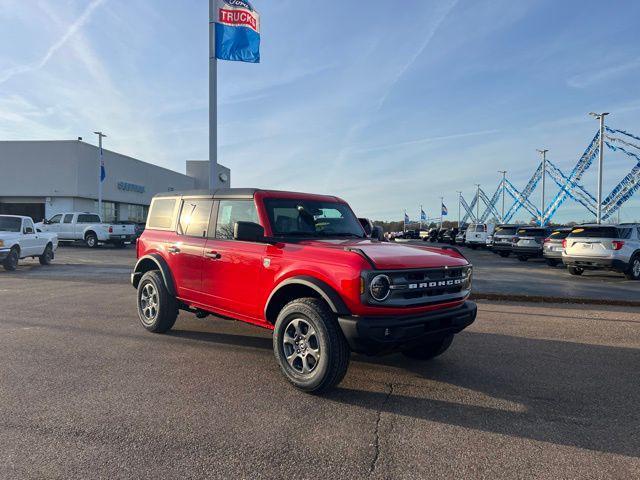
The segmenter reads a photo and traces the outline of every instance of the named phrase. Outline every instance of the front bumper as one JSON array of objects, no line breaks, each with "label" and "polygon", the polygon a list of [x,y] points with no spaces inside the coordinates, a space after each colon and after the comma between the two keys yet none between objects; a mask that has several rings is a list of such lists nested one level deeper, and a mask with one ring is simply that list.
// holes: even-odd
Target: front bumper
[{"label": "front bumper", "polygon": [[3,261],[9,254],[11,250],[10,248],[1,248],[0,251],[0,261]]},{"label": "front bumper", "polygon": [[465,301],[461,306],[453,308],[404,317],[359,317],[351,316],[338,318],[341,329],[353,352],[371,355],[385,354],[408,349],[431,341],[440,339],[448,335],[458,333],[475,321],[477,313],[477,305],[470,301]]},{"label": "front bumper", "polygon": [[565,265],[571,267],[577,267],[585,269],[593,269],[591,270],[599,269],[610,270],[622,273],[625,273],[629,268],[629,264],[619,259],[605,258],[574,257],[563,255],[562,260]]}]

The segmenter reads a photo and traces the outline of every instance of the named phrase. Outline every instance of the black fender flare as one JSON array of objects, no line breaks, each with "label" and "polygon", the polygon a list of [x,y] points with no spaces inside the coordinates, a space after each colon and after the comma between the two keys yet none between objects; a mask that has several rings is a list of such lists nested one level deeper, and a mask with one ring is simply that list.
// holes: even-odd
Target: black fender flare
[{"label": "black fender flare", "polygon": [[314,290],[328,305],[335,315],[350,315],[351,313],[342,298],[333,288],[323,281],[311,276],[296,276],[287,279],[276,286],[269,296],[264,309],[265,318],[268,318],[268,311],[273,299],[282,289],[292,285],[300,285]]},{"label": "black fender flare", "polygon": [[156,253],[152,253],[139,258],[134,268],[134,270],[131,276],[131,283],[136,289],[143,274],[150,269],[145,267],[150,262],[154,263],[157,268],[160,272],[163,278],[164,283],[167,290],[172,296],[176,296],[176,292],[175,283],[170,269],[167,263],[161,255]]}]

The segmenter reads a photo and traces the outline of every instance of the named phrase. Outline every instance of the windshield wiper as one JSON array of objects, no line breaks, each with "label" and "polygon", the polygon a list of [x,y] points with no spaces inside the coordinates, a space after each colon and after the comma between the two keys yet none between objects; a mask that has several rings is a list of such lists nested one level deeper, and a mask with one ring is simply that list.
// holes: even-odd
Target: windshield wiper
[{"label": "windshield wiper", "polygon": [[320,236],[329,237],[342,237],[361,238],[366,238],[361,235],[350,232],[320,232],[316,233]]}]

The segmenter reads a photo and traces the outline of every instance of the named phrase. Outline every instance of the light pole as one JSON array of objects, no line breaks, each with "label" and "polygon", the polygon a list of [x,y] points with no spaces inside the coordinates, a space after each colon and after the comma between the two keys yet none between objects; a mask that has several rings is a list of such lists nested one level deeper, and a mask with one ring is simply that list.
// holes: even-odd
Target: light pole
[{"label": "light pole", "polygon": [[499,174],[500,172],[503,176],[502,185],[502,205],[501,222],[504,223],[505,221],[505,191],[506,175],[507,171],[498,171]]},{"label": "light pole", "polygon": [[458,227],[460,230],[461,226],[461,199],[462,191],[457,191],[458,195]]},{"label": "light pole", "polygon": [[610,114],[608,112],[598,113],[591,112],[588,114],[599,120],[600,125],[599,136],[599,152],[598,175],[597,202],[597,218],[596,220],[597,224],[601,224],[602,216],[602,198],[603,176],[604,145],[605,116]]},{"label": "light pole", "polygon": [[99,144],[98,157],[97,179],[98,185],[98,215],[102,216],[102,186],[103,178],[102,180],[103,162],[103,139],[108,136],[100,131],[96,131],[94,134],[98,135]]},{"label": "light pole", "polygon": [[479,223],[480,216],[479,215],[480,194],[480,188],[481,184],[475,184],[477,188],[476,199],[476,223]]},{"label": "light pole", "polygon": [[540,225],[544,227],[545,219],[545,200],[546,178],[546,154],[548,151],[548,149],[537,149],[537,152],[541,154],[542,158],[542,187],[541,202],[541,206]]},{"label": "light pole", "polygon": [[215,0],[210,0],[209,3],[209,66],[209,163],[209,190],[216,190],[218,179],[218,169],[217,146],[218,142],[217,129],[217,69],[216,46],[216,4]]}]

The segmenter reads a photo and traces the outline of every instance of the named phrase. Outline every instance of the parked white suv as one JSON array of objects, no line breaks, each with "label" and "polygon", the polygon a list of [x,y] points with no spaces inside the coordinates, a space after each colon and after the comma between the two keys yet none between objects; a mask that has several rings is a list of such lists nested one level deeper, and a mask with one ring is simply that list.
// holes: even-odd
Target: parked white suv
[{"label": "parked white suv", "polygon": [[466,231],[465,241],[465,245],[473,249],[480,247],[486,247],[491,245],[493,235],[495,228],[495,224],[486,224],[476,223],[474,224],[470,224]]},{"label": "parked white suv", "polygon": [[57,235],[50,233],[43,233],[37,231],[31,218],[23,216],[0,215],[0,262],[6,270],[11,271],[16,270],[19,260],[27,257],[38,258],[42,265],[49,265],[53,259],[58,245]]},{"label": "parked white suv", "polygon": [[85,212],[75,212],[73,213],[64,213],[55,215],[50,219],[37,224],[37,228],[43,231],[51,232],[55,232],[61,242],[85,241],[86,245],[92,248],[96,247],[101,243],[110,243],[118,247],[122,247],[128,242],[132,242],[136,239],[135,225],[131,224],[109,224],[103,223],[99,215]]},{"label": "parked white suv", "polygon": [[563,249],[562,260],[572,275],[580,275],[586,270],[604,269],[624,273],[627,278],[633,280],[640,280],[640,224],[621,224],[619,225],[582,225],[574,227],[563,243]]}]

